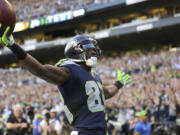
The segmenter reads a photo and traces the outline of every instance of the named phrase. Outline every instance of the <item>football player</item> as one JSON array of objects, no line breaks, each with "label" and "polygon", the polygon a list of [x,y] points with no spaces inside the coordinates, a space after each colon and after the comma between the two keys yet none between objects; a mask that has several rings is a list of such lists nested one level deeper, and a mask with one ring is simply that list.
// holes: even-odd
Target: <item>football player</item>
[{"label": "football player", "polygon": [[72,124],[73,128],[71,135],[104,135],[108,134],[105,120],[104,99],[109,98],[115,95],[122,86],[130,82],[130,77],[124,73],[118,72],[118,79],[113,85],[107,86],[103,86],[101,80],[95,72],[91,72],[92,69],[95,68],[98,59],[102,58],[102,52],[98,46],[96,40],[86,36],[80,35],[76,36],[71,40],[67,44],[64,51],[66,59],[60,60],[55,66],[46,64],[47,65],[43,65],[37,61],[34,57],[27,53],[18,45],[13,41],[13,36],[7,37],[7,33],[9,30],[9,26],[0,39],[0,43],[8,47],[14,54],[22,65],[28,69],[31,73],[45,80],[58,86],[62,102],[64,103],[64,107],[65,111],[68,121]]}]

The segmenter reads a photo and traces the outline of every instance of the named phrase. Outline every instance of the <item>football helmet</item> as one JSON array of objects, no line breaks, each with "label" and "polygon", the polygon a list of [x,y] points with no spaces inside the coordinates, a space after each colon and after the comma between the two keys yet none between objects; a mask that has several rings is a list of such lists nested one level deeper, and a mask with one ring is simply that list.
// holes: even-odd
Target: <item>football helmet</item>
[{"label": "football helmet", "polygon": [[[78,35],[76,36],[68,42],[66,46],[64,51],[65,55],[68,59],[70,59],[75,62],[85,62],[86,65],[90,67],[94,67],[96,65],[97,61],[97,59],[101,59],[102,57],[102,52],[100,48],[98,47],[97,42],[96,40],[90,37],[82,35]],[[93,54],[88,51],[92,48],[95,53]]]}]

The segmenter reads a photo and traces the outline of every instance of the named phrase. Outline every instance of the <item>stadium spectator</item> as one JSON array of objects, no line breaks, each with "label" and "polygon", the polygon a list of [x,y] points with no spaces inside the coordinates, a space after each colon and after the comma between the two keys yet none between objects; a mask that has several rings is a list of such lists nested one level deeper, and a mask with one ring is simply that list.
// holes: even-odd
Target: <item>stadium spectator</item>
[{"label": "stadium spectator", "polygon": [[53,108],[52,108],[50,112],[50,122],[51,134],[54,135],[59,135],[61,131],[61,126],[59,125],[61,125],[59,120],[56,119],[57,115],[57,110]]},{"label": "stadium spectator", "polygon": [[44,114],[44,118],[40,123],[38,127],[38,131],[41,133],[43,134],[41,135],[47,135],[51,133],[50,124],[49,122],[50,118],[50,114],[48,110],[44,110],[43,112]]},{"label": "stadium spectator", "polygon": [[[38,0],[40,1],[34,0],[30,0],[32,1],[26,0],[9,0],[12,4],[16,13],[17,19],[19,21],[28,21],[31,19],[47,16],[53,14],[64,11],[71,10],[78,8],[79,8],[94,4],[97,4],[109,2],[109,0],[74,0],[67,0],[69,1],[63,0],[52,0],[49,4],[49,1],[47,0]],[[111,1],[113,0],[110,0]]]},{"label": "stadium spectator", "polygon": [[38,131],[38,127],[43,118],[44,117],[40,114],[37,114],[34,122],[33,135],[41,135],[41,132]]},{"label": "stadium spectator", "polygon": [[142,112],[138,112],[137,111],[136,116],[139,117],[139,120],[137,124],[135,125],[134,130],[134,134],[132,135],[150,135],[151,131],[151,126],[149,122],[147,120],[147,112],[145,111],[140,111]]},{"label": "stadium spectator", "polygon": [[46,110],[45,109],[44,116],[44,120],[41,121],[39,125],[38,130],[40,132],[42,132],[42,135],[49,135],[47,134],[56,135],[61,135],[63,126],[61,125],[60,121],[56,119],[57,114],[57,110],[53,108],[49,111],[51,112],[49,112]]},{"label": "stadium spectator", "polygon": [[67,116],[66,118],[65,112],[61,112],[60,116],[61,122],[61,128],[60,133],[64,135],[70,135],[71,134],[72,128],[68,121]]},{"label": "stadium spectator", "polygon": [[15,105],[13,109],[13,114],[8,118],[6,126],[7,130],[7,131],[6,135],[25,135],[28,130],[28,124],[26,120],[22,117],[23,113],[22,115],[22,107],[19,105]]}]

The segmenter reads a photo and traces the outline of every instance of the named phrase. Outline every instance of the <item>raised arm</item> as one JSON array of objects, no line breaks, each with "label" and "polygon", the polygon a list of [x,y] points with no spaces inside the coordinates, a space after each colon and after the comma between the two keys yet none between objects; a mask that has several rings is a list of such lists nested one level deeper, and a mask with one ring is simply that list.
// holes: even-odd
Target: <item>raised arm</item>
[{"label": "raised arm", "polygon": [[131,82],[130,77],[129,75],[124,73],[124,72],[119,71],[121,70],[117,70],[117,80],[114,84],[105,86],[103,86],[104,94],[106,99],[113,97],[119,90],[121,88],[125,85]]},{"label": "raised arm", "polygon": [[59,85],[63,83],[67,80],[68,80],[69,76],[70,76],[70,72],[68,68],[64,67],[60,67],[60,68],[55,66],[49,65],[43,65],[38,62],[35,58],[28,54],[27,55],[25,58],[26,59],[20,60],[21,65],[25,67],[27,69],[33,74],[47,81],[48,82]]},{"label": "raised arm", "polygon": [[[7,36],[7,32],[9,31],[9,27],[8,26],[2,37],[0,37],[0,43],[4,45],[10,49],[14,54],[20,62],[22,66],[23,66],[26,68],[33,74],[51,83],[59,85],[64,83],[69,78],[70,74],[70,72],[68,68],[62,67],[59,68],[59,67],[48,65],[43,65],[40,63],[33,57],[29,54],[24,51],[20,46],[15,43],[12,36],[8,39]],[[0,27],[1,29],[1,24]]]},{"label": "raised arm", "polygon": [[[106,99],[108,99],[114,96],[119,90],[119,88],[113,84],[111,85],[103,86],[104,94]],[[122,86],[123,86],[123,85],[122,84]]]}]

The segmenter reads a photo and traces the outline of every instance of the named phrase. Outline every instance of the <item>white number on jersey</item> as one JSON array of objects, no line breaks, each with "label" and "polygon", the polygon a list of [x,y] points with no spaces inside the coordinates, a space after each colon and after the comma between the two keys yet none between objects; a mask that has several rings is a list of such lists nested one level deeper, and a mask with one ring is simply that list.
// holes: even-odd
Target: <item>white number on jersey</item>
[{"label": "white number on jersey", "polygon": [[88,96],[89,96],[87,101],[88,107],[91,112],[95,112],[104,111],[104,104],[103,106],[102,101],[100,95],[100,91],[98,86],[96,82],[94,81],[87,81],[85,85],[86,93]]}]

